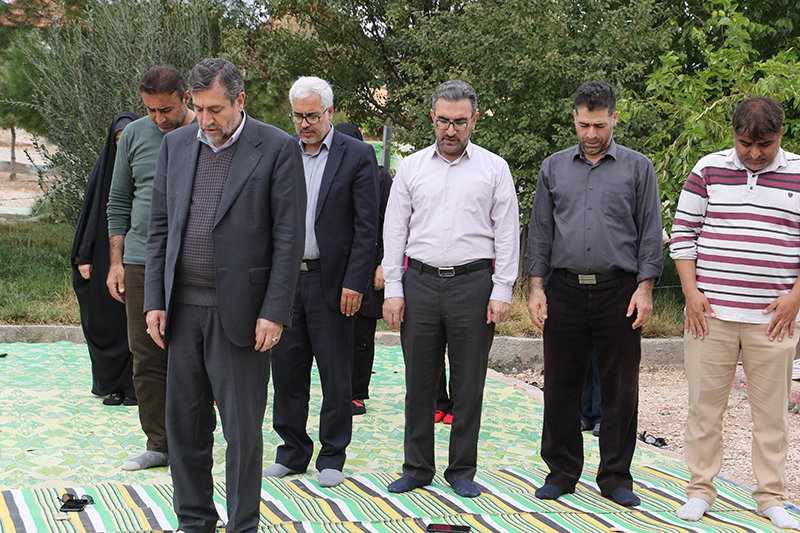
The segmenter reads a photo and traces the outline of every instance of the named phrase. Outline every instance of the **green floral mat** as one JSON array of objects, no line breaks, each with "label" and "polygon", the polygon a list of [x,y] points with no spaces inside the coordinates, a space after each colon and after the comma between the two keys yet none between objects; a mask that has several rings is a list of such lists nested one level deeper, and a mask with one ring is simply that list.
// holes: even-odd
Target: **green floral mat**
[{"label": "green floral mat", "polygon": [[[354,417],[354,429],[345,470],[346,484],[330,489],[319,488],[314,471],[280,480],[263,480],[261,532],[296,531],[417,532],[430,520],[471,525],[475,532],[556,531],[773,531],[768,521],[755,515],[749,491],[719,479],[720,496],[710,516],[691,526],[675,518],[674,510],[686,500],[682,490],[689,475],[680,459],[643,446],[638,448],[634,460],[635,489],[644,502],[636,509],[624,509],[601,497],[593,481],[598,458],[597,439],[585,434],[586,468],[578,492],[550,503],[535,499],[531,492],[541,484],[547,472],[539,456],[542,404],[514,386],[487,380],[480,445],[478,481],[485,494],[473,500],[456,497],[439,474],[429,488],[398,496],[387,493],[384,486],[397,476],[402,464],[404,372],[400,348],[378,347],[367,414]],[[177,526],[171,507],[171,483],[165,467],[128,473],[120,469],[123,462],[145,449],[136,407],[108,407],[89,392],[91,385],[90,361],[84,344],[0,344],[0,382],[0,529],[3,533],[61,531],[117,531],[168,530]],[[66,491],[91,495],[96,504],[62,522],[55,519],[59,494]],[[216,502],[224,519],[224,440],[218,423],[215,448]],[[280,442],[271,427],[269,406],[264,426],[265,465],[270,465]],[[316,438],[321,391],[316,375],[312,383],[310,434]],[[446,464],[449,426],[437,424],[437,463],[442,470]]]}]

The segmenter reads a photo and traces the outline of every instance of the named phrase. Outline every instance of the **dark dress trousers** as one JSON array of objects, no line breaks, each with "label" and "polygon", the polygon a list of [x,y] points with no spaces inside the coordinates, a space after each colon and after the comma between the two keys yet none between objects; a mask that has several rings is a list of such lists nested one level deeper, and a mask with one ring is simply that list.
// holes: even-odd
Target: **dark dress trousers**
[{"label": "dark dress trousers", "polygon": [[306,430],[312,361],[316,359],[323,390],[319,435],[321,446],[316,463],[317,470],[332,469],[342,471],[346,459],[345,450],[350,441],[352,428],[351,385],[355,316],[348,317],[340,312],[342,287],[366,294],[371,279],[378,224],[378,168],[373,147],[335,131],[321,181],[315,220],[315,231],[320,253],[321,269],[300,273],[294,299],[294,319],[291,327],[284,330],[281,340],[272,351],[272,364],[274,395],[273,426],[284,442],[277,450],[275,462],[298,472],[306,470],[313,454],[313,443]]},{"label": "dark dress trousers", "polygon": [[173,503],[181,531],[214,531],[218,513],[213,504],[212,453],[216,401],[226,441],[226,466],[227,518],[226,531],[233,533],[258,531],[263,444],[262,429],[269,374],[269,354],[254,350],[256,321],[259,317],[290,326],[294,291],[303,249],[305,194],[301,156],[296,142],[282,131],[247,117],[233,157],[212,228],[212,233],[217,306],[190,305],[173,302],[177,262],[182,249],[201,144],[197,139],[197,124],[186,126],[166,135],[162,144],[154,181],[147,246],[145,310],[167,310],[166,338],[169,352],[167,387],[167,424],[174,491]]}]

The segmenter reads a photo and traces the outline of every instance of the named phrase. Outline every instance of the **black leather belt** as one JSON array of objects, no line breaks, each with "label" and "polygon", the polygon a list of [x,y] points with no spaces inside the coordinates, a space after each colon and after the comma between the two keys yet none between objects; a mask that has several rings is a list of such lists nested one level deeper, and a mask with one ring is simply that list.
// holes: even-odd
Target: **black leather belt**
[{"label": "black leather belt", "polygon": [[493,266],[493,260],[489,259],[483,259],[457,266],[447,267],[435,267],[410,258],[408,260],[408,268],[417,270],[432,275],[445,278],[490,268]]},{"label": "black leather belt", "polygon": [[321,259],[310,259],[308,260],[303,260],[300,265],[300,272],[308,272],[317,270],[321,269]]},{"label": "black leather belt", "polygon": [[554,272],[560,276],[571,280],[576,281],[580,284],[591,284],[591,285],[623,277],[630,274],[623,270],[618,270],[608,273],[603,273],[599,274],[595,273],[582,274],[574,273],[565,269],[555,269]]}]

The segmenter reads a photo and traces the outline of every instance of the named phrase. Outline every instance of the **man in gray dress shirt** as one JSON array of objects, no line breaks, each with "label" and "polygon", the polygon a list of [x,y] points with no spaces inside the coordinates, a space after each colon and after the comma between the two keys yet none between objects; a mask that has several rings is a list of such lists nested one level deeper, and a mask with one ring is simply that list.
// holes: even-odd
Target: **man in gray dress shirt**
[{"label": "man in gray dress shirt", "polygon": [[[579,144],[548,157],[541,167],[531,216],[526,268],[530,282],[529,313],[534,324],[544,331],[545,405],[541,455],[551,471],[535,495],[550,500],[574,491],[583,466],[583,443],[580,431],[581,395],[593,347],[596,351],[602,401],[603,423],[600,430],[600,463],[596,480],[602,494],[623,506],[637,506],[641,500],[633,493],[630,466],[636,443],[641,327],[651,317],[653,284],[662,271],[662,230],[658,186],[652,162],[640,153],[616,144],[611,136],[618,117],[614,88],[605,82],[587,82],[576,91],[573,115]],[[553,269],[545,294],[542,280]]]}]

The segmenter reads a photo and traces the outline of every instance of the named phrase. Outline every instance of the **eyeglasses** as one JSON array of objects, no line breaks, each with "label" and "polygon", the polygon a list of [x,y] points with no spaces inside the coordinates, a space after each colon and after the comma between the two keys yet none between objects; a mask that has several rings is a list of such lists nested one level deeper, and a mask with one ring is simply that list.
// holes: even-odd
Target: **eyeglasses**
[{"label": "eyeglasses", "polygon": [[304,120],[310,125],[314,125],[318,124],[324,115],[327,109],[320,114],[302,115],[293,113],[288,116],[294,124],[301,124]]},{"label": "eyeglasses", "polygon": [[436,118],[434,121],[434,125],[436,129],[445,130],[449,129],[450,125],[452,125],[456,131],[465,131],[472,120],[473,119],[459,119],[452,121],[446,119],[440,118]]}]

